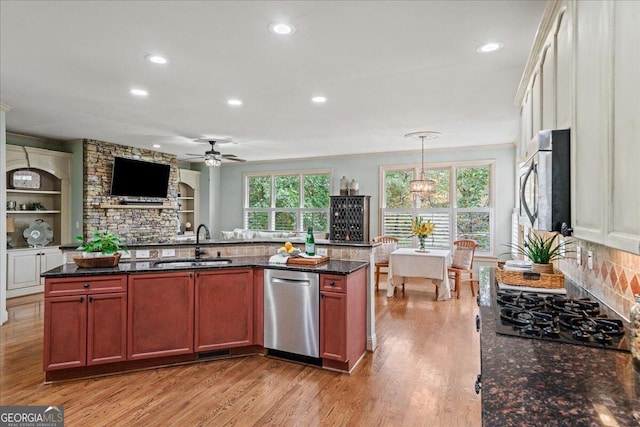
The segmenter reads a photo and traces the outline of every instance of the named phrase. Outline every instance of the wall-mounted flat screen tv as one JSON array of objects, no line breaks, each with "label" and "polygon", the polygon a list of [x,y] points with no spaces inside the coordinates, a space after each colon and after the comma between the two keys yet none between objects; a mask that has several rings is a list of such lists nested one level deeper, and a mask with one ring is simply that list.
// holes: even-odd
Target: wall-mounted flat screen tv
[{"label": "wall-mounted flat screen tv", "polygon": [[152,163],[152,162],[115,157],[113,166],[111,188],[111,196],[143,197],[166,198],[168,193],[168,189],[170,172],[170,165],[166,164]]}]

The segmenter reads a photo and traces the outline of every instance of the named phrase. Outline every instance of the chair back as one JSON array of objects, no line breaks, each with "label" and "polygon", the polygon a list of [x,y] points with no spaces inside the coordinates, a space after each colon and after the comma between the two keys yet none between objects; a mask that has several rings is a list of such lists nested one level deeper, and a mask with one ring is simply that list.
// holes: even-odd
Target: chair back
[{"label": "chair back", "polygon": [[396,243],[400,240],[399,239],[391,236],[378,236],[376,237],[375,237],[371,240],[375,243]]},{"label": "chair back", "polygon": [[471,250],[471,261],[469,269],[473,269],[473,263],[475,255],[475,250],[478,245],[478,243],[473,240],[469,239],[462,239],[454,241],[454,246],[459,247],[470,248]]},{"label": "chair back", "polygon": [[373,243],[383,243],[374,249],[374,258],[376,264],[388,264],[389,260],[390,253],[397,248],[398,239],[394,237],[388,236],[378,236],[373,238]]}]

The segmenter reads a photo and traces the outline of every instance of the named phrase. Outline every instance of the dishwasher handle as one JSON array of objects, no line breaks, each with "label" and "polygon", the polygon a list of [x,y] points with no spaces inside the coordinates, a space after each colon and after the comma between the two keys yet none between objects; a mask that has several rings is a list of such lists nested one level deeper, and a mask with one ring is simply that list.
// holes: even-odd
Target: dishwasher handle
[{"label": "dishwasher handle", "polygon": [[309,280],[291,279],[286,278],[272,277],[269,283],[276,284],[294,285],[307,286],[311,286],[311,282]]}]

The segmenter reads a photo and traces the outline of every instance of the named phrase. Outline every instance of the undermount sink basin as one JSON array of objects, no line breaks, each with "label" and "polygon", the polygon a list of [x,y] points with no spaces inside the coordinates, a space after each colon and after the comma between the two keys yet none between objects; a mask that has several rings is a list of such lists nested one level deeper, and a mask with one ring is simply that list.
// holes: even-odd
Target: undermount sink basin
[{"label": "undermount sink basin", "polygon": [[210,266],[220,266],[227,265],[232,263],[232,259],[222,258],[204,258],[202,259],[182,259],[160,260],[154,262],[153,266],[162,266],[164,265],[172,267],[187,267]]}]

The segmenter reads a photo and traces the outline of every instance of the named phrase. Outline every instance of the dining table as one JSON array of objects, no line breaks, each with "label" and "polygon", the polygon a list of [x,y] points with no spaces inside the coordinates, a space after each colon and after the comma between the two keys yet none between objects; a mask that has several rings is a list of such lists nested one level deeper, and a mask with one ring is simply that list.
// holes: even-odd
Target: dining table
[{"label": "dining table", "polygon": [[451,299],[451,293],[449,279],[447,269],[451,262],[451,250],[431,249],[423,251],[413,248],[399,248],[390,253],[389,262],[387,284],[387,297],[394,297],[395,287],[404,284],[408,277],[417,277],[430,279],[436,287],[436,300],[441,301]]}]

